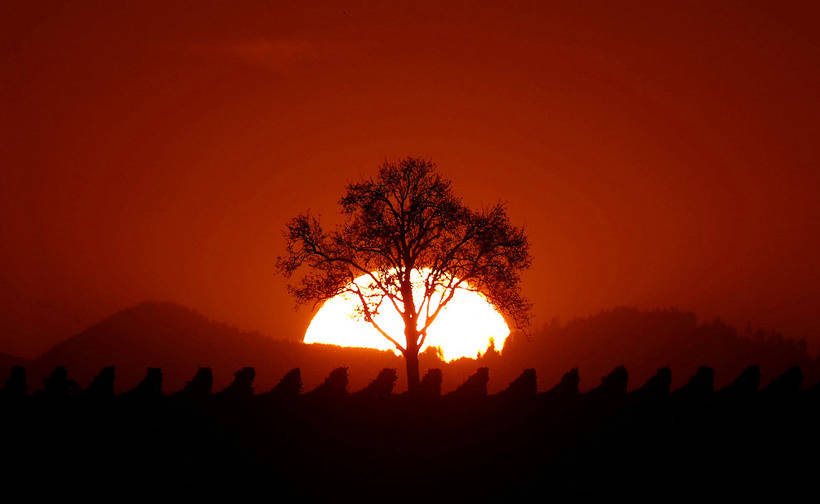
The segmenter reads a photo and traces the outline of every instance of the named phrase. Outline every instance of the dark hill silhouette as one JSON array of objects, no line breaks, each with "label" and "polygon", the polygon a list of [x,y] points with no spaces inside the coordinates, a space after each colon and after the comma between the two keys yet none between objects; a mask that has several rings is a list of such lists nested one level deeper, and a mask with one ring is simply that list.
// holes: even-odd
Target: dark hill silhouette
[{"label": "dark hill silhouette", "polygon": [[488,384],[491,392],[500,391],[500,386],[513,381],[525,367],[536,369],[539,382],[538,387],[542,391],[559,381],[566,368],[577,367],[582,380],[580,388],[587,391],[598,385],[596,377],[604,376],[616,366],[623,365],[630,371],[629,390],[640,387],[656,374],[658,367],[671,368],[672,388],[681,387],[703,364],[715,368],[714,385],[716,389],[723,388],[750,366],[759,365],[762,386],[795,365],[803,369],[806,384],[820,382],[820,362],[808,354],[805,342],[790,340],[775,332],[740,331],[719,321],[699,323],[694,314],[672,310],[643,311],[631,308],[618,308],[587,317],[575,319],[564,324],[556,322],[546,325],[529,335],[515,334],[508,339],[501,355],[496,352],[488,352],[478,360],[462,359],[444,366],[433,362],[432,353],[426,352],[421,359],[431,367],[445,367],[445,390],[450,389],[467,379],[477,366],[489,366],[493,380]]},{"label": "dark hill silhouette", "polygon": [[355,370],[349,378],[353,390],[365,387],[376,373],[370,370],[398,366],[398,360],[391,353],[360,349],[347,349],[323,345],[306,345],[299,343],[274,340],[258,333],[244,332],[225,324],[212,321],[192,310],[170,303],[144,303],[117,313],[84,331],[55,346],[40,357],[26,365],[29,375],[29,389],[42,389],[44,378],[58,365],[66,366],[71,377],[84,387],[106,366],[116,366],[115,390],[121,392],[135,388],[145,376],[147,367],[162,368],[163,390],[167,393],[181,390],[201,366],[213,369],[213,390],[222,390],[230,384],[237,369],[250,365],[256,369],[255,388],[269,391],[291,368],[300,367],[305,388],[311,389],[323,382],[329,369],[345,364]]},{"label": "dark hill silhouette", "polygon": [[[804,343],[786,339],[776,333],[741,332],[720,322],[699,323],[694,315],[673,310],[647,312],[621,307],[564,324],[552,323],[528,336],[517,334],[508,339],[502,354],[492,349],[478,359],[461,359],[445,364],[432,349],[420,355],[421,370],[442,369],[441,392],[447,394],[466,381],[480,367],[488,367],[493,378],[487,385],[488,394],[500,392],[526,369],[536,370],[538,391],[544,391],[559,382],[566,369],[577,368],[582,381],[579,388],[586,392],[599,384],[598,379],[620,364],[629,369],[631,391],[648,382],[662,366],[671,369],[672,389],[682,387],[702,364],[715,368],[714,390],[725,387],[750,365],[759,365],[761,387],[794,365],[801,367],[805,385],[820,382],[819,362],[809,356]],[[27,365],[29,391],[43,388],[43,380],[56,366],[65,365],[71,378],[85,388],[103,367],[116,366],[115,391],[133,390],[145,376],[147,367],[163,368],[163,390],[168,394],[182,389],[201,366],[213,369],[213,390],[222,390],[230,384],[236,371],[246,366],[255,367],[254,389],[260,393],[271,390],[291,369],[300,368],[303,390],[311,390],[323,383],[330,368],[346,367],[349,371],[349,391],[363,390],[380,370],[402,368],[402,361],[390,352],[281,341],[209,320],[195,311],[170,303],[145,303],[119,312],[58,345]],[[400,372],[394,391],[406,390],[406,375]],[[10,368],[1,375],[9,376]]]}]

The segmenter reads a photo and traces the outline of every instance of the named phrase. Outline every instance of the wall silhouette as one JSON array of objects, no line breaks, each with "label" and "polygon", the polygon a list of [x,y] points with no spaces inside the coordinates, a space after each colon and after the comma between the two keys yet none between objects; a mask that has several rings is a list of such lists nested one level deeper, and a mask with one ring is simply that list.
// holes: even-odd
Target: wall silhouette
[{"label": "wall silhouette", "polygon": [[95,485],[174,484],[202,490],[222,484],[248,489],[255,483],[276,497],[338,498],[346,494],[391,495],[398,475],[423,483],[402,489],[402,498],[444,497],[463,498],[554,496],[556,491],[664,492],[684,485],[689,491],[711,491],[719,487],[733,492],[811,488],[815,465],[799,456],[820,449],[820,384],[803,387],[803,371],[793,366],[761,388],[759,367],[750,365],[725,387],[714,387],[714,369],[702,365],[681,387],[673,388],[670,368],[663,368],[629,392],[630,372],[619,365],[600,378],[599,385],[586,392],[579,391],[580,373],[574,368],[544,392],[538,392],[536,370],[525,369],[499,393],[487,393],[490,371],[481,366],[451,393],[441,394],[441,370],[429,370],[417,395],[395,392],[396,369],[383,369],[365,388],[350,389],[346,368],[334,368],[320,385],[303,391],[299,369],[290,370],[273,388],[255,394],[255,368],[238,368],[230,385],[214,389],[211,368],[201,366],[180,390],[162,394],[162,370],[150,367],[137,388],[114,395],[116,368],[104,367],[87,388],[79,388],[66,368],[57,366],[38,387],[27,387],[25,368],[15,367],[0,390],[0,431],[10,434],[4,453],[8,477],[35,466],[39,478],[80,478],[93,473]]}]

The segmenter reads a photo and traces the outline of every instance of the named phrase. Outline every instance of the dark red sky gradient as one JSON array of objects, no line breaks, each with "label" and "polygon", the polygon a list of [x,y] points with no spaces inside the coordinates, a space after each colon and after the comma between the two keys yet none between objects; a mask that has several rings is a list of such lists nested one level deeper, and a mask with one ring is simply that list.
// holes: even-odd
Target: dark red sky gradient
[{"label": "dark red sky gradient", "polygon": [[817,8],[746,2],[653,3],[554,8],[538,2],[464,3],[448,8],[407,1],[387,9],[366,1],[283,8],[275,2],[197,2],[141,2],[141,7],[109,2],[11,2],[0,5],[0,351],[32,356],[118,309],[149,299],[178,301],[214,318],[279,337],[300,338],[311,314],[296,311],[273,267],[283,244],[280,232],[287,219],[307,207],[332,218],[345,183],[373,172],[381,160],[410,154],[432,157],[470,205],[507,200],[514,221],[527,226],[535,262],[524,283],[538,321],[589,313],[613,306],[676,307],[739,324],[773,329],[820,344],[820,176],[817,140],[820,136],[820,37]]}]

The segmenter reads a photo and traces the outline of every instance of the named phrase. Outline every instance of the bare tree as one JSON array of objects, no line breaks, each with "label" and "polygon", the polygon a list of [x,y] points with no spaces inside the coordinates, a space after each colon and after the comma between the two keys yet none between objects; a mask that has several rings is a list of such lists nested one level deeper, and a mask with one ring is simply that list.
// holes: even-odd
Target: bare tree
[{"label": "bare tree", "polygon": [[[305,212],[289,221],[285,232],[287,252],[277,260],[277,268],[289,279],[299,270],[305,270],[296,284],[289,285],[289,290],[299,303],[312,301],[317,304],[345,292],[351,293],[359,299],[358,313],[393,344],[405,358],[409,391],[414,391],[419,385],[419,351],[424,344],[428,330],[459,289],[477,291],[518,327],[526,326],[529,305],[520,292],[520,272],[530,265],[528,241],[522,229],[511,225],[502,203],[477,212],[469,209],[452,193],[450,181],[440,177],[431,161],[409,157],[396,162],[385,162],[379,169],[377,177],[348,185],[340,203],[346,220],[334,231],[325,231],[317,218]],[[376,322],[375,317],[383,309],[395,309],[404,321],[404,340],[390,334]],[[414,285],[418,287],[415,299],[413,293]]]}]

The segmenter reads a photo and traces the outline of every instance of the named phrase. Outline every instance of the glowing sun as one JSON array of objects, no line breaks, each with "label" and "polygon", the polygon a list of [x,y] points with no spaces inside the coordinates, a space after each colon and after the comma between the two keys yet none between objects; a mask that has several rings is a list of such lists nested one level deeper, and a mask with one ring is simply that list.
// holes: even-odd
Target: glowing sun
[{"label": "glowing sun", "polygon": [[[428,329],[428,335],[420,351],[424,351],[428,347],[438,347],[445,361],[449,361],[463,357],[473,358],[486,351],[492,340],[497,350],[501,350],[510,331],[503,317],[482,294],[470,290],[458,289],[453,297]],[[361,347],[398,352],[393,345],[356,311],[360,303],[353,293],[342,293],[324,303],[313,318],[305,334],[304,342],[328,344],[350,347]],[[404,344],[404,323],[400,315],[391,305],[380,310],[373,320],[393,338]],[[422,299],[424,290],[421,281],[421,275],[414,271],[414,299]],[[364,275],[356,279],[358,285],[368,284]]]}]

